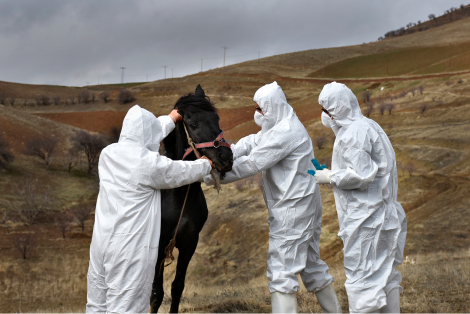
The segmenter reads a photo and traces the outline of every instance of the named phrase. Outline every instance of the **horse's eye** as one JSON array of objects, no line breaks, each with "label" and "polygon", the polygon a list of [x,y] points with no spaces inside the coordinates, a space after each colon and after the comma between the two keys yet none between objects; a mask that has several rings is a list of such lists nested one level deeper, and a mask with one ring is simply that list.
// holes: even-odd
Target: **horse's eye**
[{"label": "horse's eye", "polygon": [[197,127],[195,124],[191,123],[190,126],[192,129],[196,129]]}]

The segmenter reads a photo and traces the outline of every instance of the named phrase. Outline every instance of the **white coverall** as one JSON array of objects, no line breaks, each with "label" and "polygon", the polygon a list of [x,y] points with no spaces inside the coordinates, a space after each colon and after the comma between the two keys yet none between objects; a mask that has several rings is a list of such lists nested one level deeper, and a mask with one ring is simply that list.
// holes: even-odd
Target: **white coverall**
[{"label": "white coverall", "polygon": [[124,120],[119,142],[108,146],[102,151],[99,161],[100,190],[97,201],[93,234],[90,250],[90,258],[88,275],[86,312],[95,312],[146,313],[148,310],[159,244],[161,216],[161,196],[160,189],[169,189],[192,183],[201,179],[211,171],[211,165],[207,160],[187,161],[174,161],[160,155],[158,151],[161,141],[174,129],[175,124],[169,116],[156,117],[150,112],[135,105],[128,112]]},{"label": "white coverall", "polygon": [[[254,95],[254,100],[262,110],[265,116],[255,113],[255,121],[263,127],[261,131],[241,139],[232,148],[234,159],[232,171],[226,173],[225,179],[221,183],[229,183],[262,172],[263,176],[263,195],[269,211],[269,244],[267,273],[270,292],[295,293],[300,289],[296,274],[300,274],[303,282],[307,290],[315,292],[323,289],[334,281],[325,262],[320,259],[319,243],[320,239],[322,215],[322,206],[319,185],[306,173],[308,169],[314,169],[311,161],[314,157],[311,140],[306,130],[287,101],[281,88],[275,82],[260,88]],[[210,186],[213,182],[212,176],[206,176],[203,181]]]},{"label": "white coverall", "polygon": [[407,229],[407,222],[404,210],[397,200],[398,181],[395,152],[387,136],[377,123],[363,116],[356,97],[345,85],[334,82],[324,86],[318,101],[332,116],[335,120],[327,122],[329,117],[324,113],[321,120],[325,126],[334,128],[336,139],[334,144],[330,177],[330,182],[333,187],[340,228],[339,236],[344,242],[344,262],[347,279],[345,284],[349,300],[350,312],[370,312],[379,310],[387,304],[387,296],[392,289],[400,289],[401,275],[395,268],[402,263]]}]

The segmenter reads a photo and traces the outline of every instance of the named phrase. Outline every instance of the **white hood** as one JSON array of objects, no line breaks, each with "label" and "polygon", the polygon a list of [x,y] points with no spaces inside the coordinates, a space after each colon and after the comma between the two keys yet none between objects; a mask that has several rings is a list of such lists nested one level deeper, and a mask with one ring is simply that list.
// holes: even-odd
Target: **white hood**
[{"label": "white hood", "polygon": [[140,146],[145,147],[151,151],[158,152],[160,145],[160,141],[169,133],[168,130],[162,130],[162,125],[153,114],[137,105],[135,105],[129,110],[124,119],[119,141],[119,143],[126,142],[131,142]]},{"label": "white hood", "polygon": [[273,127],[282,120],[291,116],[294,112],[291,106],[287,103],[285,95],[280,87],[277,82],[273,82],[262,87],[258,89],[254,96],[253,100],[258,104],[264,113],[265,121],[262,126],[263,131],[265,132]]},{"label": "white hood", "polygon": [[326,84],[319,96],[319,104],[323,106],[331,115],[334,119],[335,123],[340,127],[347,127],[354,121],[362,118],[363,116],[361,112],[357,98],[353,93],[346,85],[335,82]]}]

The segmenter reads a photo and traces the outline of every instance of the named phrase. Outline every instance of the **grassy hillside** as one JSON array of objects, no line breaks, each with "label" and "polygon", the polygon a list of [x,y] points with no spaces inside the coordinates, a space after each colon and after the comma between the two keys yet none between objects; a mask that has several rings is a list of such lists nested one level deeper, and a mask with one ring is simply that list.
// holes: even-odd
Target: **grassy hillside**
[{"label": "grassy hillside", "polygon": [[470,70],[470,42],[458,44],[441,46],[405,48],[374,54],[347,59],[327,66],[308,75],[310,77],[345,78],[357,78],[386,77],[406,75],[433,74],[449,72],[467,71]]}]

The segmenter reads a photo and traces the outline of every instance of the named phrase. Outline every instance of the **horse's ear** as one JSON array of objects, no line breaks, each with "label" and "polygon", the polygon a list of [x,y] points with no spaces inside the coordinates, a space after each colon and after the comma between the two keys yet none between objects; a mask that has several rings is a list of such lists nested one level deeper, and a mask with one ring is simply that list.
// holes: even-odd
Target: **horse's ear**
[{"label": "horse's ear", "polygon": [[196,89],[195,91],[195,95],[201,97],[205,97],[205,93],[200,84],[199,84]]}]

